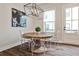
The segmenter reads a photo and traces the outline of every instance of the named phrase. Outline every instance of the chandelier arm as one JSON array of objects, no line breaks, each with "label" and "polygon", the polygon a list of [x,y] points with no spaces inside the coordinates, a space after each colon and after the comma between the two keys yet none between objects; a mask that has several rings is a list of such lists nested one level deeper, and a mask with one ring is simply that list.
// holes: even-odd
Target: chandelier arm
[{"label": "chandelier arm", "polygon": [[[40,12],[41,13],[45,11],[41,8],[35,3],[29,3],[24,5],[24,10],[27,16],[29,15],[38,16],[39,16]],[[31,13],[27,15],[27,14],[26,10],[27,12],[26,8],[30,10],[29,12]]]}]

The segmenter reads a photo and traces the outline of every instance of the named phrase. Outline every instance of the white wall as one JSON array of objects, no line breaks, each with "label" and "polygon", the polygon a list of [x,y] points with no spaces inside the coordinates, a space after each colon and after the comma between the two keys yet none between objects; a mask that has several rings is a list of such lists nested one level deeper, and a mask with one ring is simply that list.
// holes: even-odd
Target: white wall
[{"label": "white wall", "polygon": [[[72,4],[70,3],[70,4],[60,4],[59,2],[58,4],[52,4],[50,3],[50,4],[42,4],[42,5],[40,5],[44,10],[47,11],[47,10],[56,10],[56,35],[57,35],[57,40],[56,40],[57,42],[62,42],[62,43],[70,43],[70,44],[76,44],[79,45],[79,30],[78,33],[71,33],[69,34],[64,32],[64,25],[66,24],[64,23],[65,21],[64,20],[66,19],[64,17],[65,17],[65,12],[64,10],[67,7],[79,6],[79,4],[75,4],[73,3]],[[39,21],[38,20],[35,22],[36,25],[41,24],[39,26],[43,28],[43,16],[40,17],[41,18]],[[42,20],[41,20],[42,19]],[[38,21],[38,22],[37,22]]]},{"label": "white wall", "polygon": [[0,51],[5,49],[8,48],[12,47],[18,44],[19,40],[19,30],[26,31],[27,32],[32,31],[32,30],[34,26],[33,22],[34,24],[33,19],[32,17],[27,17],[27,27],[25,28],[15,27],[11,27],[11,8],[15,8],[19,10],[24,11],[23,8],[23,4],[0,4]]}]

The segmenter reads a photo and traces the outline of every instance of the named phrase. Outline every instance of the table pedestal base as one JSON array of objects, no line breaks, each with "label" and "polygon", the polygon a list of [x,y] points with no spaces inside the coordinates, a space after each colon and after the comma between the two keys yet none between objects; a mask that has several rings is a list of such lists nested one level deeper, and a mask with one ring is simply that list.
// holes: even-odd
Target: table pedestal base
[{"label": "table pedestal base", "polygon": [[38,53],[38,54],[47,52],[48,51],[46,47],[41,47],[37,49],[36,48],[33,52],[32,50],[33,53]]}]

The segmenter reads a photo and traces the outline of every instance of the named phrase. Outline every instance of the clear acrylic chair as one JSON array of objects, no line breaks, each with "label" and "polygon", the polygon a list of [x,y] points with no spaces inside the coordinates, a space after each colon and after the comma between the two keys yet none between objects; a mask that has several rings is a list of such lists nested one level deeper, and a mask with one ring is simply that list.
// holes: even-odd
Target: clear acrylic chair
[{"label": "clear acrylic chair", "polygon": [[21,44],[20,48],[24,48],[22,47],[26,48],[24,47],[29,48],[30,48],[30,44],[31,40],[29,39],[23,38],[23,35],[25,32],[21,30],[19,30],[19,35],[20,33],[19,37],[20,35],[20,46]]}]

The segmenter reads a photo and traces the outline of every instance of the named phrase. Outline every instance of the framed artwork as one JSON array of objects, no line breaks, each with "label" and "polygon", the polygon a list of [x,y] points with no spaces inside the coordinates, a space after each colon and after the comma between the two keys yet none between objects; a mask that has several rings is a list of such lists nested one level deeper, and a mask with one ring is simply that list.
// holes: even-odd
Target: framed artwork
[{"label": "framed artwork", "polygon": [[27,18],[25,13],[14,8],[12,8],[12,20],[11,24],[12,22],[12,27],[26,27],[26,22]]}]

